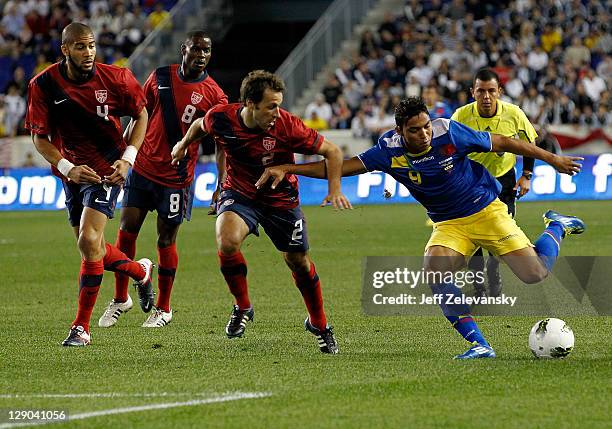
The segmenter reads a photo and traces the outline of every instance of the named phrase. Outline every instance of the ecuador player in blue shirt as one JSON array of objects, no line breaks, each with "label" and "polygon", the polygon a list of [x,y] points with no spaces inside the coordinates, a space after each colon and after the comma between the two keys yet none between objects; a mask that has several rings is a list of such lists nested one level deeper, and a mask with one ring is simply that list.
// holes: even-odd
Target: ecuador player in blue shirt
[{"label": "ecuador player in blue shirt", "polygon": [[[425,270],[435,272],[457,271],[465,266],[466,260],[480,246],[499,256],[522,281],[529,284],[540,282],[548,275],[558,255],[562,239],[568,234],[581,234],[586,227],[580,219],[550,211],[544,214],[546,228],[534,246],[508,213],[507,207],[497,198],[501,188],[499,182],[480,164],[467,159],[468,154],[474,152],[507,152],[540,159],[548,163],[561,173],[572,175],[579,172],[582,158],[555,155],[516,139],[474,130],[458,122],[446,119],[430,120],[427,108],[421,98],[411,97],[399,103],[395,110],[396,128],[382,135],[377,145],[356,157],[343,162],[342,176],[354,175],[376,170],[385,172],[407,187],[416,200],[426,208],[434,224],[433,232],[425,248]],[[485,339],[465,304],[442,305],[443,312],[452,325],[472,345],[465,353],[458,355],[457,359],[495,358],[495,352]],[[273,178],[271,185],[274,189],[288,173],[324,179],[326,172],[323,162],[275,166],[267,169],[256,184],[259,188]],[[430,284],[433,293],[461,295],[461,290],[451,283]]]}]

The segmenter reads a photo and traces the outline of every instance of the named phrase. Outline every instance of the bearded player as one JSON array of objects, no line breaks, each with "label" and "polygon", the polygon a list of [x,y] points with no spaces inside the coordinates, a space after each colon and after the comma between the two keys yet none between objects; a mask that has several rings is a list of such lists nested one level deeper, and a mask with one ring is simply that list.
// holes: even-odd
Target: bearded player
[{"label": "bearded player", "polygon": [[223,183],[217,211],[216,236],[221,271],[235,299],[235,304],[225,330],[226,335],[231,338],[242,336],[248,322],[253,320],[254,314],[247,287],[247,263],[240,250],[243,242],[249,234],[258,235],[259,223],[283,256],[302,295],[308,311],[305,326],[316,338],[321,352],[335,354],[338,348],[332,329],[327,323],[318,274],[308,254],[309,249],[306,224],[299,202],[297,177],[290,175],[275,188],[258,189],[254,184],[267,166],[294,162],[294,153],[319,154],[326,158],[329,192],[323,203],[330,203],[337,209],[350,208],[350,204],[341,191],[340,177],[342,162],[342,151],[313,130],[307,128],[300,119],[280,108],[283,99],[284,83],[274,74],[261,70],[250,72],[242,83],[240,91],[241,102],[212,108],[204,118],[194,121],[187,133],[176,145],[172,151],[174,163],[180,165],[185,162],[183,158],[192,143],[205,135],[212,135],[226,154],[227,177]]},{"label": "bearded player", "polygon": [[[148,119],[143,90],[129,69],[95,63],[96,47],[94,35],[89,27],[80,23],[71,23],[63,29],[61,49],[65,59],[49,67],[32,79],[29,85],[26,126],[31,132],[33,141],[37,149],[53,167],[63,183],[69,220],[77,238],[81,259],[77,316],[73,322],[68,336],[63,342],[63,346],[87,346],[90,342],[90,320],[105,269],[126,274],[135,280],[143,309],[148,310],[142,304],[147,296],[152,294],[151,279],[152,263],[147,258],[134,262],[113,245],[104,242],[104,230],[108,219],[112,218],[119,193],[144,137]],[[120,120],[123,115],[133,118],[133,129],[127,143],[123,139]]]}]

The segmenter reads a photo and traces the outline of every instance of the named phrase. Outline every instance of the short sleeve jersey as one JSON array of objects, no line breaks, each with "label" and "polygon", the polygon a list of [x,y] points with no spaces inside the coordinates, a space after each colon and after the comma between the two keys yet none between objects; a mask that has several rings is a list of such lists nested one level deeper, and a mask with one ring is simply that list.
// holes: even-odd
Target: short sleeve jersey
[{"label": "short sleeve jersey", "polygon": [[33,133],[49,135],[53,144],[60,150],[62,156],[76,165],[87,165],[93,169],[101,176],[109,175],[113,172],[111,165],[120,158],[126,146],[122,133],[120,118],[124,116],[137,117],[145,104],[144,94],[138,82],[130,70],[110,65],[96,63],[91,77],[84,82],[76,82],[69,79],[63,62],[51,65],[31,80],[28,90],[28,107],[24,126]]},{"label": "short sleeve jersey", "polygon": [[255,184],[267,166],[295,163],[294,153],[311,154],[317,153],[323,141],[323,137],[317,132],[305,126],[301,119],[282,109],[272,128],[266,131],[249,128],[243,122],[240,113],[243,107],[240,103],[225,105],[219,105],[209,110],[204,119],[203,128],[214,137],[217,144],[225,151],[226,159],[227,179],[222,185],[223,189],[232,189],[262,205],[282,209],[290,209],[299,205],[298,180],[295,175],[288,175],[274,190],[267,186],[257,189]]},{"label": "short sleeve jersey", "polygon": [[408,189],[417,201],[426,208],[431,219],[435,222],[439,222],[468,216],[481,210],[493,201],[501,191],[501,185],[482,165],[468,159],[467,155],[472,152],[489,152],[492,146],[490,133],[476,131],[455,121],[440,118],[432,121],[433,134],[430,148],[421,154],[410,154],[407,150],[402,136],[391,130],[382,135],[377,145],[359,155],[360,159],[368,171],[381,171],[389,174]]},{"label": "short sleeve jersey", "polygon": [[[496,114],[489,118],[480,116],[475,102],[466,105],[456,110],[451,118],[475,130],[482,131],[487,131],[491,133],[508,137],[521,139],[530,143],[534,143],[537,138],[537,133],[523,111],[518,106],[499,100],[498,99],[497,104]],[[484,165],[494,177],[499,177],[506,173],[516,165],[516,155],[508,152],[500,153],[490,152],[492,153],[473,153],[468,157]]]},{"label": "short sleeve jersey", "polygon": [[191,145],[185,160],[175,166],[171,164],[171,150],[187,131],[193,120],[204,116],[209,109],[218,104],[227,104],[227,97],[217,83],[205,71],[199,79],[192,81],[185,80],[180,71],[179,65],[174,64],[154,70],[145,83],[144,89],[149,117],[147,132],[134,166],[135,171],[153,181],[167,187],[178,188],[188,186],[193,180],[198,154],[198,145]]}]

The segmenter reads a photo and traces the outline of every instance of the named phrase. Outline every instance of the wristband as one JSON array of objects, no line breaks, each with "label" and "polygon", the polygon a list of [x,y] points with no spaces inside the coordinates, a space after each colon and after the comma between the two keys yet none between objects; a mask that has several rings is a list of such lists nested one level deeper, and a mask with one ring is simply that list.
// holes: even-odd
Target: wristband
[{"label": "wristband", "polygon": [[528,171],[524,171],[522,174],[522,176],[529,180],[531,180],[533,175],[533,173]]},{"label": "wristband", "polygon": [[69,173],[74,166],[75,168],[75,165],[69,161],[64,158],[62,158],[58,161],[57,165],[57,169],[61,172],[60,173],[67,178]]},{"label": "wristband", "polygon": [[128,145],[123,154],[121,159],[127,161],[132,167],[134,163],[136,158],[136,156],[138,151],[135,146],[131,145]]}]

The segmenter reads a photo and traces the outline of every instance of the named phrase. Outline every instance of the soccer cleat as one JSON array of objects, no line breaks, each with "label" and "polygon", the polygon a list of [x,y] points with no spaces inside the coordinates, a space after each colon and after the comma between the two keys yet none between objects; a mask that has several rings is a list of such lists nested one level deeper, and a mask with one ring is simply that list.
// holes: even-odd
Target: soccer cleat
[{"label": "soccer cleat", "polygon": [[584,232],[586,227],[585,223],[580,219],[574,216],[566,216],[551,210],[548,210],[543,216],[546,227],[552,222],[556,222],[560,223],[563,228],[564,232],[564,236],[572,234],[580,234]]},{"label": "soccer cleat", "polygon": [[310,332],[316,337],[319,348],[322,353],[337,354],[339,350],[336,340],[333,334],[333,329],[331,326],[327,326],[325,330],[321,330],[315,327],[310,323],[309,318],[306,318],[304,322],[305,329]]},{"label": "soccer cleat", "polygon": [[490,256],[487,260],[486,267],[486,273],[488,281],[488,286],[489,292],[488,296],[495,297],[501,296],[502,285],[502,281],[499,269],[499,262],[495,257]]},{"label": "soccer cleat", "polygon": [[143,258],[137,261],[143,268],[145,272],[145,276],[142,280],[133,282],[138,294],[140,306],[143,312],[147,313],[150,312],[153,307],[155,294],[152,285],[152,273],[154,265],[150,259]]},{"label": "soccer cleat", "polygon": [[472,342],[473,346],[462,354],[455,356],[454,359],[458,360],[462,360],[484,358],[495,358],[496,355],[493,349],[489,346],[479,344],[476,342]]},{"label": "soccer cleat", "polygon": [[131,298],[128,294],[128,299],[124,302],[116,302],[115,299],[111,300],[98,322],[98,326],[105,328],[114,326],[117,322],[118,318],[124,313],[128,311],[133,307],[133,303]]},{"label": "soccer cleat", "polygon": [[240,310],[238,306],[234,304],[230,319],[227,324],[225,330],[226,335],[230,338],[240,337],[243,335],[246,328],[246,322],[254,320],[254,311],[252,307],[248,309],[244,310]]},{"label": "soccer cleat", "polygon": [[159,308],[153,306],[153,311],[142,325],[142,327],[151,328],[158,328],[166,326],[172,320],[173,314],[171,308],[169,312],[166,312]]},{"label": "soccer cleat", "polygon": [[82,326],[72,326],[69,333],[68,337],[62,342],[62,346],[73,347],[80,347],[89,345],[91,339],[90,334],[86,332]]}]

